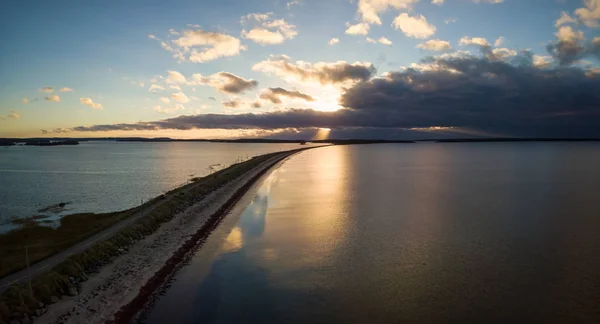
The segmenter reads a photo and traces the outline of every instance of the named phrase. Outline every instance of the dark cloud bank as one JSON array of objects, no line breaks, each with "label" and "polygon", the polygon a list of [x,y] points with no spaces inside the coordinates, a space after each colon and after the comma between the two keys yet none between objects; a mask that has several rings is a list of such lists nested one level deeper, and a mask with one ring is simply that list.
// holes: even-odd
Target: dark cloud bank
[{"label": "dark cloud bank", "polygon": [[[565,66],[562,59],[555,68],[544,68],[534,67],[531,54],[523,53],[509,62],[488,57],[477,57],[471,56],[440,59],[429,58],[423,62],[433,64],[434,70],[420,70],[409,69],[390,73],[383,77],[367,78],[344,91],[339,103],[346,108],[335,112],[326,112],[303,109],[289,109],[266,113],[252,113],[235,115],[211,114],[178,117],[157,121],[126,124],[84,126],[74,127],[74,131],[143,130],[175,129],[186,130],[198,128],[255,129],[313,129],[317,127],[333,128],[332,136],[349,137],[425,137],[422,128],[442,126],[455,128],[451,132],[466,135],[499,136],[574,137],[600,137],[600,72]],[[270,94],[286,95],[290,94],[277,90]],[[335,78],[343,78],[336,69]],[[347,71],[354,74],[358,71]]]}]

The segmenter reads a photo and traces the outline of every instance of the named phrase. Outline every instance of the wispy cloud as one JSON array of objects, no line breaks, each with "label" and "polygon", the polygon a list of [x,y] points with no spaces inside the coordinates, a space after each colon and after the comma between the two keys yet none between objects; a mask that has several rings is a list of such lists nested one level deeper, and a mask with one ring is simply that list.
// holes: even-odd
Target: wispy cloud
[{"label": "wispy cloud", "polygon": [[340,42],[341,41],[337,38],[333,38],[327,43],[330,45],[334,45]]},{"label": "wispy cloud", "polygon": [[440,51],[451,50],[452,48],[450,42],[441,40],[439,39],[434,39],[417,45],[416,47],[419,48],[430,51]]},{"label": "wispy cloud", "polygon": [[281,44],[286,40],[293,39],[298,33],[295,26],[287,22],[283,19],[271,19],[273,13],[269,12],[267,13],[253,13],[242,17],[241,20],[242,25],[247,25],[251,28],[249,30],[243,29],[240,35],[244,38],[249,39],[261,45]]},{"label": "wispy cloud", "polygon": [[230,35],[214,32],[206,31],[197,27],[192,28],[173,33],[169,33],[169,40],[164,41],[151,34],[149,38],[160,42],[162,48],[172,53],[173,57],[177,60],[182,61],[187,61],[195,63],[202,63],[215,60],[224,57],[230,57],[239,55],[241,51],[247,50],[247,47],[242,45],[239,39]]},{"label": "wispy cloud", "polygon": [[54,87],[51,87],[47,86],[49,87],[44,87],[39,90],[41,92],[49,93],[53,93],[54,91]]},{"label": "wispy cloud", "polygon": [[275,88],[270,88],[266,89],[262,94],[261,92],[260,98],[271,102],[271,103],[278,104],[282,103],[281,97],[284,97],[294,99],[299,99],[310,102],[315,101],[315,98],[307,94],[296,91],[290,91],[279,87]]},{"label": "wispy cloud", "polygon": [[72,92],[75,90],[73,89],[68,87],[64,87],[60,89],[59,88],[59,92]]},{"label": "wispy cloud", "polygon": [[333,62],[335,63],[319,62],[312,64],[307,62],[299,61],[293,62],[288,56],[271,56],[268,60],[262,61],[253,66],[253,70],[278,76],[289,82],[304,82],[322,84],[343,84],[348,82],[352,82],[368,80],[377,71],[371,63],[363,62],[348,63],[343,61]]},{"label": "wispy cloud", "polygon": [[5,116],[0,116],[0,120],[14,120],[19,119],[22,117],[17,112],[13,111],[10,112],[10,113]]}]

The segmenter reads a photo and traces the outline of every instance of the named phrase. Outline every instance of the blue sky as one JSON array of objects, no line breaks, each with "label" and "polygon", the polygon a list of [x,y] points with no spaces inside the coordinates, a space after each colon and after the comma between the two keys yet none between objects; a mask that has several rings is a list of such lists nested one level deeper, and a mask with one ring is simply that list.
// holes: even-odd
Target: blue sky
[{"label": "blue sky", "polygon": [[[352,107],[340,104],[343,93],[358,83],[409,67],[424,69],[421,60],[425,57],[468,51],[475,56],[483,53],[483,46],[504,50],[505,55],[498,54],[493,59],[507,61],[526,49],[540,62],[549,64],[539,68],[555,69],[558,63],[547,50],[547,44],[561,40],[556,34],[561,27],[566,36],[581,42],[593,42],[600,34],[596,24],[600,17],[599,1],[561,0],[447,0],[437,4],[424,0],[358,0],[178,1],[9,1],[0,12],[0,34],[5,44],[0,51],[0,136],[131,136],[216,137],[249,134],[194,126],[192,130],[163,129],[98,131],[91,132],[72,129],[77,126],[125,124],[163,120],[182,115],[268,113],[294,108],[333,111]],[[235,52],[206,58],[201,62],[190,62],[190,50],[205,51],[208,47],[203,45],[181,46],[186,31],[201,32],[200,43],[213,36],[228,38],[223,50]],[[345,77],[334,81],[321,78],[331,65],[341,61],[357,68],[371,64],[376,71],[367,78]],[[569,64],[569,68],[593,70],[599,64],[597,55],[580,55]],[[276,68],[284,62],[318,74],[309,77]],[[368,33],[352,33],[349,28],[357,24],[368,27]],[[438,41],[438,50],[418,48],[427,41]],[[169,71],[180,73],[186,80],[168,81]],[[263,95],[269,88],[281,88],[288,92],[270,92],[271,97]],[[571,19],[556,25],[562,11]],[[158,92],[149,92],[152,83],[165,89]],[[234,91],[224,91],[227,85],[243,87]],[[249,125],[243,129],[261,129],[261,125]],[[253,29],[269,32],[252,36]],[[170,47],[170,52],[161,47],[161,40]],[[235,78],[219,75],[220,71],[232,74]],[[238,107],[228,107],[227,102],[236,102]],[[373,13],[382,23],[373,22]],[[401,15],[404,19],[404,30],[400,26]],[[183,57],[173,58],[179,52]]]}]

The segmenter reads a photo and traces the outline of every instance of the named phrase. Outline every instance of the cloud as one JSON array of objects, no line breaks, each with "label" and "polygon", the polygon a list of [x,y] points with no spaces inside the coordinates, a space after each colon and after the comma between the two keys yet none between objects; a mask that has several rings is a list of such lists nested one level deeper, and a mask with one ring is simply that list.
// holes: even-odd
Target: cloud
[{"label": "cloud", "polygon": [[428,23],[426,19],[423,15],[412,17],[405,13],[402,13],[394,19],[392,25],[395,27],[393,28],[401,30],[406,36],[417,38],[427,38],[433,35],[436,31],[436,27],[433,25]]},{"label": "cloud", "polygon": [[495,48],[496,47],[499,47],[504,41],[504,37],[500,36],[501,37],[498,37],[494,43]]},{"label": "cloud", "polygon": [[290,91],[279,87],[275,88],[269,88],[263,92],[260,96],[261,99],[269,101],[274,104],[278,104],[282,103],[281,97],[285,97],[295,99],[299,99],[310,102],[315,101],[315,98],[307,94],[302,93],[298,91]]},{"label": "cloud", "polygon": [[23,104],[27,104],[31,101],[27,98],[22,98],[21,101]]},{"label": "cloud", "polygon": [[190,99],[182,92],[177,92],[179,93],[174,93],[171,95],[171,99],[181,103],[186,103],[190,102]]},{"label": "cloud", "polygon": [[445,24],[456,23],[457,21],[457,19],[453,18],[448,18],[450,19],[445,19],[444,22]]},{"label": "cloud", "polygon": [[52,87],[44,87],[42,88],[38,91],[48,93],[52,93],[54,92],[54,88]]},{"label": "cloud", "polygon": [[45,100],[53,102],[60,102],[61,100],[59,96],[57,95],[53,95],[45,97]]},{"label": "cloud", "polygon": [[226,34],[206,31],[195,27],[178,32],[170,32],[168,37],[175,37],[166,41],[163,41],[155,37],[150,37],[161,42],[161,47],[171,53],[174,58],[180,61],[187,61],[195,63],[202,63],[215,60],[224,57],[230,57],[239,55],[241,51],[247,50],[247,47],[242,45],[238,38]]},{"label": "cloud", "polygon": [[180,104],[176,104],[176,105],[169,107],[163,107],[159,105],[153,106],[153,110],[154,110],[159,113],[164,114],[170,114],[181,110],[185,110],[185,108],[184,106]]},{"label": "cloud", "polygon": [[459,41],[459,45],[470,45],[487,46],[491,46],[485,38],[478,37],[476,37],[470,38],[472,37],[464,36],[466,37],[462,37]]},{"label": "cloud", "polygon": [[438,5],[440,6],[444,4],[444,0],[432,0],[431,3],[434,4]]},{"label": "cloud", "polygon": [[286,5],[288,9],[293,6],[296,5],[301,5],[302,3],[302,1],[300,0],[294,0],[287,2],[287,4]]},{"label": "cloud", "polygon": [[339,43],[340,40],[337,38],[332,38],[329,42],[329,43],[327,44],[332,45]]},{"label": "cloud", "polygon": [[416,47],[419,48],[430,51],[441,51],[450,50],[453,48],[452,47],[448,41],[444,41],[439,39],[434,39],[417,45]]},{"label": "cloud", "polygon": [[370,25],[366,23],[358,23],[354,25],[348,25],[345,34],[354,35],[367,35],[369,31],[370,27]]},{"label": "cloud", "polygon": [[14,120],[19,119],[22,117],[17,112],[13,111],[10,112],[10,113],[5,116],[0,116],[0,120],[8,120],[12,119]]},{"label": "cloud", "polygon": [[386,45],[391,45],[394,43],[388,39],[384,37],[382,37],[377,41],[380,43]]},{"label": "cloud", "polygon": [[568,66],[589,56],[595,56],[596,58],[600,58],[600,39],[597,37],[589,41],[585,40],[583,32],[574,30],[569,26],[564,26],[559,28],[558,32],[555,34],[557,38],[556,42],[551,42],[546,46],[548,53],[558,61],[561,66]]},{"label": "cloud", "polygon": [[582,40],[584,39],[584,35],[582,31],[575,31],[569,26],[564,26],[559,28],[558,32],[555,34],[558,40],[563,41],[577,41]]},{"label": "cloud", "polygon": [[94,103],[92,99],[90,98],[80,98],[80,103],[84,105],[88,106],[94,109],[102,109],[103,107],[102,105],[98,103]]},{"label": "cloud", "polygon": [[588,27],[593,28],[600,27],[600,0],[585,0],[585,7],[580,8],[576,9],[574,13],[579,19],[581,21]]},{"label": "cloud", "polygon": [[164,103],[168,104],[170,101],[171,100],[167,97],[161,97],[160,100]]},{"label": "cloud", "polygon": [[68,87],[64,87],[60,89],[59,88],[59,92],[72,92],[75,90],[73,89]]},{"label": "cloud", "polygon": [[473,2],[477,4],[481,3],[498,4],[502,3],[505,1],[503,0],[473,0]]},{"label": "cloud", "polygon": [[358,13],[364,23],[381,25],[381,20],[378,14],[385,12],[388,8],[401,9],[412,9],[413,5],[417,3],[420,0],[358,0]]},{"label": "cloud", "polygon": [[262,105],[260,101],[252,101],[236,99],[237,100],[226,101],[222,102],[222,105],[227,108],[258,108],[262,107]]},{"label": "cloud", "polygon": [[262,61],[254,65],[252,69],[261,72],[278,76],[289,82],[298,82],[317,83],[322,85],[329,84],[342,84],[350,82],[364,81],[369,79],[376,73],[376,69],[371,63],[363,62],[348,63],[344,61],[340,61],[333,63],[318,62],[314,64],[302,61],[293,62],[288,56],[271,56],[268,60]]},{"label": "cloud", "polygon": [[254,89],[258,85],[258,81],[254,80],[249,80],[228,72],[219,72],[207,77],[206,77],[198,73],[192,75],[190,82],[187,84],[194,85],[207,85],[227,94],[237,94]]},{"label": "cloud", "polygon": [[376,40],[369,37],[367,37],[366,40],[368,43],[377,43],[377,42]]},{"label": "cloud", "polygon": [[171,84],[183,84],[187,82],[187,81],[184,75],[179,72],[171,70],[170,69],[167,73],[166,83]]},{"label": "cloud", "polygon": [[577,22],[577,20],[573,18],[565,12],[563,12],[565,11],[561,12],[561,16],[555,22],[555,27],[558,28],[563,25],[568,24],[573,24]]},{"label": "cloud", "polygon": [[241,23],[244,25],[252,25],[252,28],[247,32],[244,28],[241,33],[242,37],[249,39],[259,44],[263,45],[280,44],[289,39],[293,39],[298,33],[295,25],[290,24],[283,19],[271,19],[273,12],[267,13],[255,13],[249,14],[241,18]]},{"label": "cloud", "polygon": [[150,92],[155,92],[153,93],[163,91],[165,88],[162,86],[156,84],[152,84],[148,90]]}]

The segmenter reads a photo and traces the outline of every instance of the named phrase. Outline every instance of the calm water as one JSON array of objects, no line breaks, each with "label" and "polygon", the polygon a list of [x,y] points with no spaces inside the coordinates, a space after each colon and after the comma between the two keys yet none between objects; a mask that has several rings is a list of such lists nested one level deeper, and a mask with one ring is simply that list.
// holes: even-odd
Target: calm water
[{"label": "calm water", "polygon": [[247,199],[251,203],[238,207],[243,212],[231,214],[185,267],[181,269],[172,285],[149,313],[146,321],[150,323],[433,323],[600,323],[600,146],[596,144],[525,143],[499,144],[440,144],[341,146],[315,149],[294,156],[268,177],[258,192]]},{"label": "calm water", "polygon": [[26,217],[38,214],[39,209],[62,202],[71,202],[60,214],[79,212],[106,212],[129,208],[140,204],[141,200],[146,200],[183,184],[193,177],[207,175],[209,166],[215,164],[230,165],[240,157],[244,158],[271,152],[299,148],[298,144],[245,144],[181,142],[159,143],[111,142],[92,141],[84,142],[77,146],[33,147],[19,146],[6,148],[0,147],[0,225],[13,217]]}]

